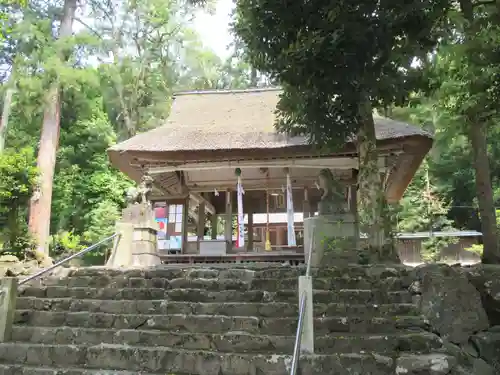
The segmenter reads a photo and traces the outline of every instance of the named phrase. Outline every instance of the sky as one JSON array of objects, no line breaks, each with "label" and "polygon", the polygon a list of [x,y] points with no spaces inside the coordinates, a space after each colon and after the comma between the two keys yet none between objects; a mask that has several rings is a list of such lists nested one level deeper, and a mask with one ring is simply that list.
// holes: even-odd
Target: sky
[{"label": "sky", "polygon": [[230,14],[233,8],[233,0],[216,0],[216,9],[215,14],[210,15],[202,11],[198,11],[194,20],[194,27],[200,35],[202,40],[206,46],[210,48],[223,59],[230,55],[227,47],[232,41],[232,37],[229,30],[229,24],[231,20]]}]

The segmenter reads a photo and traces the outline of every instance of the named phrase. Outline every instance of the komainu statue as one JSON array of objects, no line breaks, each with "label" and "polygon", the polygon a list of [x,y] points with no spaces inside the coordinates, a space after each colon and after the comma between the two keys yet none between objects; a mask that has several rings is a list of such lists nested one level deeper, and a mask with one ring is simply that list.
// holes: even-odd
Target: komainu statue
[{"label": "komainu statue", "polygon": [[138,187],[130,187],[126,192],[126,200],[129,205],[135,204],[150,203],[150,198],[153,188],[153,183],[154,179],[146,172],[141,179],[141,181]]},{"label": "komainu statue", "polygon": [[346,207],[345,188],[342,184],[335,180],[331,170],[326,168],[319,171],[318,182],[319,187],[322,191],[322,195],[318,205],[318,215],[329,215],[346,213]]}]

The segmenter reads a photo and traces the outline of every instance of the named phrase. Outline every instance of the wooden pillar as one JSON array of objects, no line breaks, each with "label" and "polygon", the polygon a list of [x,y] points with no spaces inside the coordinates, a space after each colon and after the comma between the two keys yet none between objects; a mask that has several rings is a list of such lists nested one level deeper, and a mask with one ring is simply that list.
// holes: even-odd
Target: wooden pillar
[{"label": "wooden pillar", "polygon": [[232,207],[231,190],[227,188],[226,193],[226,201],[225,224],[224,232],[226,244],[226,252],[228,253],[232,252]]},{"label": "wooden pillar", "polygon": [[350,211],[354,218],[354,222],[355,230],[354,228],[355,236],[355,244],[356,248],[359,248],[360,236],[359,215],[357,201],[357,184],[354,184],[349,186],[349,207]]},{"label": "wooden pillar", "polygon": [[199,251],[200,241],[204,240],[205,220],[205,201],[204,203],[203,201],[199,203],[198,210],[198,216],[197,231],[198,249]]},{"label": "wooden pillar", "polygon": [[311,205],[310,206],[309,196],[309,192],[308,187],[304,187],[304,191],[303,210],[303,218],[305,219],[309,217],[310,217]]},{"label": "wooden pillar", "polygon": [[253,241],[254,237],[253,220],[253,212],[250,210],[247,215],[248,215],[247,226],[248,239],[247,240],[247,251],[253,251]]},{"label": "wooden pillar", "polygon": [[282,246],[285,244],[285,228],[280,226],[276,228],[276,245],[281,247]]},{"label": "wooden pillar", "polygon": [[218,225],[217,227],[218,221],[218,215],[214,214],[212,214],[210,218],[211,222],[211,229],[212,227],[211,234],[211,239],[213,240],[217,239],[217,234]]},{"label": "wooden pillar", "polygon": [[182,216],[182,240],[181,253],[187,253],[188,251],[188,227],[189,209],[190,197],[188,194],[188,196],[185,200]]}]

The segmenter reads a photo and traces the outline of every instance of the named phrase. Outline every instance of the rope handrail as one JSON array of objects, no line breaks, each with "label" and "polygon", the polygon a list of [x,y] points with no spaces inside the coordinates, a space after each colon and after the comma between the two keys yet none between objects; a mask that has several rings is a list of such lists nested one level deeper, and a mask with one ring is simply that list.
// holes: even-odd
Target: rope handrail
[{"label": "rope handrail", "polygon": [[[290,375],[297,375],[299,356],[300,358],[300,351],[302,331],[303,327],[305,310],[307,301],[307,295],[305,291],[300,296],[299,316],[296,334],[291,368]],[[305,276],[309,278],[311,271],[311,263],[314,241],[314,230],[312,230],[310,242],[306,272]]]},{"label": "rope handrail", "polygon": [[67,257],[62,260],[55,263],[51,266],[47,268],[43,269],[32,275],[31,275],[24,279],[20,281],[18,285],[22,285],[40,277],[49,272],[73,259],[80,257],[90,252],[98,247],[103,244],[113,239],[121,236],[121,233],[114,233],[114,234],[78,252]]}]

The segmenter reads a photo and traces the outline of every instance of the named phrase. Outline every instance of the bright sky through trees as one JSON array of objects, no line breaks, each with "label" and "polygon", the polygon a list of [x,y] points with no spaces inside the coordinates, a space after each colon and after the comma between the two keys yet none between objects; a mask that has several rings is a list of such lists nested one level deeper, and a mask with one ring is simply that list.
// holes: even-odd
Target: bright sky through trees
[{"label": "bright sky through trees", "polygon": [[194,26],[197,32],[200,34],[201,38],[208,48],[210,48],[218,55],[223,58],[229,57],[229,53],[227,46],[231,43],[233,39],[229,29],[229,24],[231,20],[230,14],[234,6],[233,4],[233,0],[217,0],[215,14],[211,15],[201,10],[197,12],[194,22]]}]

